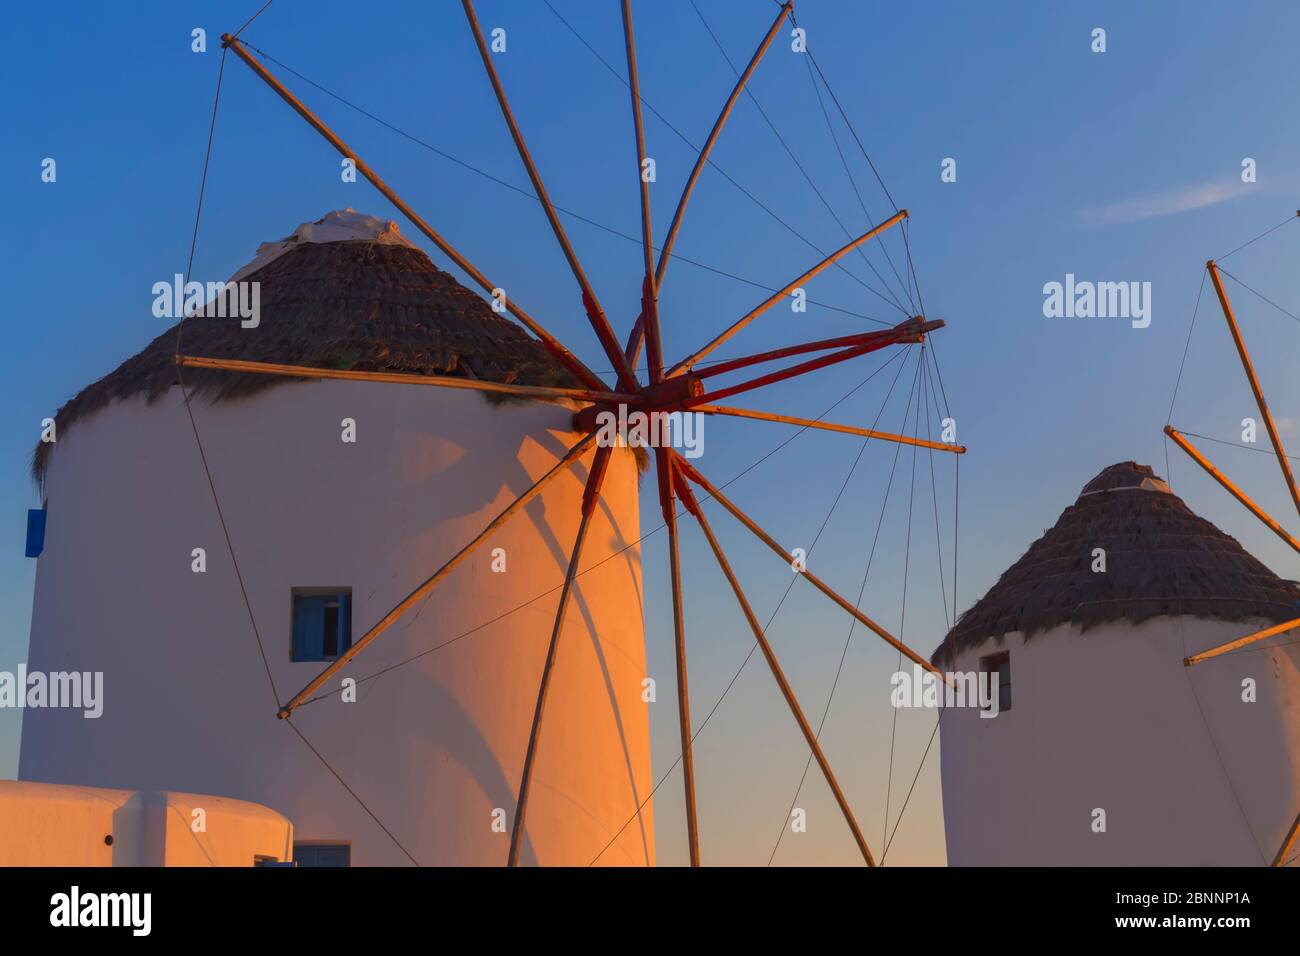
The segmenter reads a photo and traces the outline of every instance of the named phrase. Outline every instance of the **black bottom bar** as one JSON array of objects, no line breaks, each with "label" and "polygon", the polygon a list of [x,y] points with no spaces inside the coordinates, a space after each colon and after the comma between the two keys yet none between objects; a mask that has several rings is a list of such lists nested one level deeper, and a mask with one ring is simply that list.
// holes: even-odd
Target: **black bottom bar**
[{"label": "black bottom bar", "polygon": [[875,940],[883,936],[942,951],[983,941],[999,949],[1008,940],[1073,940],[1101,936],[1138,941],[1200,937],[1229,945],[1256,931],[1277,935],[1292,930],[1300,876],[1294,869],[804,869],[520,870],[310,869],[285,867],[236,870],[52,869],[0,870],[0,920],[7,940],[42,935],[131,941],[136,935],[172,942],[240,942],[246,945],[375,943],[417,939],[458,950],[499,947],[506,939],[553,944],[581,938],[640,952],[679,935],[684,918],[697,927],[690,936],[726,938],[733,952],[737,935],[770,943],[775,933],[805,940]]}]

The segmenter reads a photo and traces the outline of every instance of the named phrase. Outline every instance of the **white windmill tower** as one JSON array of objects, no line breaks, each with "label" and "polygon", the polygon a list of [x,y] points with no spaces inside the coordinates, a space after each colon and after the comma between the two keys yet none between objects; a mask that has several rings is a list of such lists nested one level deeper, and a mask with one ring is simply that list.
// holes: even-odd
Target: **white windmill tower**
[{"label": "white windmill tower", "polygon": [[[42,447],[38,466],[48,504],[45,546],[38,565],[29,665],[32,670],[103,671],[106,698],[102,717],[86,721],[77,711],[29,711],[23,729],[20,776],[47,782],[226,794],[266,804],[290,816],[308,854],[362,864],[403,863],[407,857],[450,864],[501,863],[508,838],[501,825],[514,802],[514,762],[524,750],[538,672],[547,651],[540,619],[552,615],[594,450],[571,455],[573,403],[564,398],[567,373],[542,347],[435,266],[388,222],[348,211],[305,224],[236,274],[261,288],[258,327],[242,328],[241,318],[191,318],[183,327],[186,347],[205,355],[371,373],[367,382],[295,379],[196,369],[185,376],[203,451],[223,507],[215,511],[173,362],[174,328],[75,397],[59,413],[59,441]],[[577,864],[636,812],[649,792],[649,736],[640,690],[645,671],[640,597],[637,467],[631,450],[615,450],[589,536],[590,569],[578,582],[548,718],[558,731],[541,750],[528,857]],[[553,471],[546,485],[368,654],[353,696],[334,677],[319,690],[329,698],[299,709],[293,722],[321,759],[265,718],[275,709],[249,627],[250,613],[259,626],[266,668],[277,688],[297,690],[350,650],[368,624],[381,618],[515,500]],[[508,382],[539,400],[500,402],[493,392],[387,384],[380,373],[462,376],[470,383]],[[609,855],[612,863],[654,862],[649,808]],[[549,591],[548,599],[498,623],[492,620]],[[476,628],[475,636],[430,655],[428,649]],[[363,798],[364,807],[330,775],[330,766]]]},{"label": "white windmill tower", "polygon": [[[998,706],[948,709],[941,719],[943,804],[950,865],[1255,865],[1268,862],[1287,837],[1300,796],[1300,648],[1288,643],[1280,625],[1297,618],[1300,587],[1277,576],[1214,525],[1193,513],[1148,466],[1125,461],[1102,470],[1060,517],[959,621],[933,657],[949,671],[987,673]],[[1246,631],[1265,628],[1263,638],[1233,653],[1217,654]],[[1185,666],[1218,655],[1213,668]]]}]

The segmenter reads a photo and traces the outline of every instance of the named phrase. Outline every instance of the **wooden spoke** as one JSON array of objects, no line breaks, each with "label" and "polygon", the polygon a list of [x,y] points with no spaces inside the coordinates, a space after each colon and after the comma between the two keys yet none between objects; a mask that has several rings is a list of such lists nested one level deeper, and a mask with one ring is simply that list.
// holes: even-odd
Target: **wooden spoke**
[{"label": "wooden spoke", "polygon": [[[782,7],[774,22],[737,82],[716,121],[698,157],[679,200],[664,244],[660,252],[655,274],[656,306],[658,289],[662,286],[668,265],[671,260],[671,252],[692,192],[725,123],[736,101],[767,50],[793,4],[787,1]],[[630,362],[635,366],[645,335],[644,310],[629,336],[626,351]],[[639,113],[640,105],[639,96],[634,93],[634,107]]]},{"label": "wooden spoke", "polygon": [[1300,627],[1300,617],[1225,643],[1191,656],[1184,659],[1185,666],[1195,665],[1257,642]]},{"label": "wooden spoke", "polygon": [[638,316],[630,333],[625,348],[625,354],[630,365],[635,367],[638,360],[644,337],[644,306],[642,313]]},{"label": "wooden spoke", "polygon": [[585,309],[600,342],[618,375],[621,388],[628,391],[635,389],[635,377],[624,353],[618,344],[609,322],[579,261],[547,192],[512,112],[475,13],[471,0],[461,0],[464,10],[499,106],[545,215],[581,290]]},{"label": "wooden spoke", "polygon": [[[500,287],[489,280],[389,187],[363,160],[286,88],[236,39],[227,34],[222,34],[223,45],[229,47],[270,87],[342,155],[355,163],[358,171],[414,225],[427,237],[489,296]],[[508,297],[504,300],[507,310],[526,326],[560,362],[589,387],[599,390],[606,388],[601,379],[533,318]]]},{"label": "wooden spoke", "polygon": [[1215,466],[1181,433],[1170,426],[1166,426],[1164,432],[1195,462],[1280,538],[1296,551],[1300,553],[1300,542],[1295,539]]},{"label": "wooden spoke", "polygon": [[308,379],[329,379],[429,386],[463,389],[542,399],[569,399],[594,402],[605,401],[624,402],[632,400],[634,396],[595,390],[539,386],[511,385],[483,380],[446,376],[343,370],[239,360],[189,356],[181,356],[178,363],[186,367],[216,369],[239,372]]},{"label": "wooden spoke", "polygon": [[304,701],[398,620],[401,616],[445,578],[512,516],[522,508],[591,447],[596,438],[594,433],[583,437],[548,471],[493,519],[480,533],[393,608],[337,659],[329,665],[278,711],[278,716],[283,719],[288,716]]},{"label": "wooden spoke", "polygon": [[521,776],[507,864],[514,868],[519,862],[531,781],[541,725],[566,611],[572,591],[584,542],[609,462],[611,447],[601,446],[597,450],[584,492],[581,518],[560,596],[547,654],[540,681],[537,701]]},{"label": "wooden spoke", "polygon": [[656,273],[656,284],[661,287],[671,258],[671,252],[692,192],[724,125],[741,93],[768,49],[793,5],[788,1],[781,7],[767,32],[738,80],[717,118],[699,154],[679,200],[659,257]]},{"label": "wooden spoke", "polygon": [[[685,506],[700,526],[724,575],[729,583],[773,676],[821,770],[851,831],[866,864],[870,867],[875,866],[875,860],[845,796],[820,745],[816,734],[806,718],[765,634],[729,562],[690,488],[678,475],[677,491]],[[675,461],[677,456],[669,451],[670,460]]]},{"label": "wooden spoke", "polygon": [[[1209,260],[1206,266],[1239,357],[1294,505],[1300,514],[1300,494],[1286,454],[1227,295],[1216,262]],[[1181,433],[1167,425],[1163,431],[1199,466],[1280,538],[1296,551],[1300,552],[1300,543],[1217,468]],[[1300,627],[1300,617],[1216,646],[1184,659],[1185,667],[1198,664]],[[1300,832],[1300,814],[1296,815],[1271,864],[1274,868],[1284,866]]]},{"label": "wooden spoke", "polygon": [[661,507],[668,535],[678,702],[681,757],[687,824],[689,858],[691,867],[700,867],[698,820],[695,793],[691,721],[690,717],[678,529],[673,487],[672,466],[668,450],[656,448],[656,464]]},{"label": "wooden spoke", "polygon": [[657,384],[663,377],[662,346],[658,314],[658,281],[655,274],[649,187],[644,168],[646,153],[644,130],[639,89],[639,72],[637,66],[630,0],[622,0],[622,16],[635,135],[636,160],[640,199],[644,269],[641,318],[638,323],[646,339],[647,349],[648,377],[651,384]]},{"label": "wooden spoke", "polygon": [[1276,427],[1268,407],[1225,290],[1222,283],[1219,271],[1214,261],[1210,260],[1206,265],[1239,356],[1275,453],[1277,460],[1298,513],[1300,513],[1300,494]]},{"label": "wooden spoke", "polygon": [[1284,866],[1300,834],[1300,813],[1298,813],[1282,843],[1271,865],[1276,868]]},{"label": "wooden spoke", "polygon": [[859,436],[964,455],[967,450],[965,446],[931,441],[880,431],[747,409],[713,405],[695,405],[692,410],[703,413],[775,422]]},{"label": "wooden spoke", "polygon": [[736,505],[727,498],[692,465],[685,459],[678,455],[676,462],[682,473],[693,482],[701,487],[775,553],[830,599],[914,663],[950,682],[936,666],[902,642],[823,582],[770,536]]},{"label": "wooden spoke", "polygon": [[673,376],[687,371],[705,356],[724,343],[779,301],[785,298],[794,289],[815,276],[853,250],[870,239],[907,218],[908,212],[905,208],[845,245],[786,285],[703,347],[680,361],[669,370],[668,375]]}]

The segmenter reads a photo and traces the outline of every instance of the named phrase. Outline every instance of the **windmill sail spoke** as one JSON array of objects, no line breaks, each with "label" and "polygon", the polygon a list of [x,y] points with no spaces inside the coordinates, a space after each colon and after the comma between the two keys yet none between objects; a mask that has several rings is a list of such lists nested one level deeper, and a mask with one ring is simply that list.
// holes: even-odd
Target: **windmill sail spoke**
[{"label": "windmill sail spoke", "polygon": [[677,462],[683,474],[693,482],[701,487],[766,545],[826,596],[917,665],[948,680],[937,667],[901,641],[818,578],[790,553],[779,544],[685,459],[678,457]]},{"label": "windmill sail spoke", "polygon": [[545,487],[585,453],[595,441],[596,435],[590,434],[585,436],[531,486],[502,511],[472,540],[386,614],[358,640],[281,708],[278,714],[282,719],[287,716],[392,625],[480,546],[489,536],[542,491]]},{"label": "windmill sail spoke", "polygon": [[673,486],[674,482],[672,458],[668,449],[656,449],[656,464],[661,508],[668,535],[678,702],[680,741],[687,823],[689,857],[691,866],[696,867],[700,865],[698,822],[695,794],[692,736],[689,702],[678,528]]},{"label": "windmill sail spoke", "polygon": [[1288,857],[1296,843],[1297,837],[1300,833],[1300,813],[1298,813],[1272,862],[1271,867],[1281,867],[1287,864]]},{"label": "windmill sail spoke", "polygon": [[681,374],[687,371],[703,358],[732,337],[778,302],[785,298],[795,289],[870,239],[907,218],[909,212],[905,208],[848,243],[790,282],[721,333],[703,347],[680,361],[669,370],[668,376]]},{"label": "windmill sail spoke", "polygon": [[[891,329],[850,335],[798,344],[735,359],[719,362],[701,370],[695,370],[696,377],[703,379],[727,373],[742,368],[796,355],[866,344],[879,341],[887,345],[902,341],[912,343],[920,340],[914,335],[900,337],[900,326]],[[943,324],[930,327],[938,328]],[[911,320],[903,325],[915,322]]]},{"label": "windmill sail spoke", "polygon": [[1164,432],[1199,466],[1280,538],[1296,551],[1300,553],[1300,542],[1292,536],[1204,456],[1182,433],[1170,426],[1166,426]]},{"label": "windmill sail spoke", "polygon": [[723,128],[737,100],[771,44],[793,4],[789,1],[781,6],[776,17],[737,82],[717,118],[699,154],[679,200],[659,257],[656,273],[656,284],[662,285],[671,256],[671,252],[688,203],[696,183]]},{"label": "windmill sail spoke", "polygon": [[1184,664],[1188,666],[1195,665],[1257,642],[1300,627],[1300,617],[1293,620],[1281,623],[1269,628],[1257,631],[1243,637],[1216,646],[1184,659]]},{"label": "windmill sail spoke", "polygon": [[202,368],[307,379],[329,379],[443,387],[497,393],[537,399],[558,398],[586,401],[627,401],[634,397],[620,393],[569,388],[507,384],[461,377],[330,369],[306,366],[192,356],[181,356],[178,362],[185,367]]},{"label": "windmill sail spoke", "polygon": [[[817,735],[807,720],[764,632],[734,572],[694,494],[678,472],[674,469],[678,484],[678,493],[687,509],[699,524],[724,575],[729,583],[774,678],[820,769],[840,808],[867,865],[875,867],[875,860],[845,796],[820,745]],[[677,458],[672,452],[668,452],[671,462]]]},{"label": "windmill sail spoke", "polygon": [[760,376],[752,380],[693,397],[685,403],[687,407],[713,403],[720,399],[752,390],[805,374],[882,349],[895,344],[915,344],[923,341],[927,332],[943,327],[943,320],[924,322],[909,320],[889,332],[867,336],[857,344],[808,361]]},{"label": "windmill sail spoke", "polygon": [[638,360],[644,337],[644,327],[645,317],[643,311],[637,318],[629,335],[625,348],[625,354],[630,365],[634,368]]},{"label": "windmill sail spoke", "polygon": [[[343,141],[269,72],[237,39],[226,34],[222,36],[223,45],[233,50],[250,68],[344,157],[353,161],[362,175],[489,296],[500,287],[492,282],[453,247],[403,200]],[[603,389],[604,383],[564,345],[514,302],[505,299],[506,307],[560,362],[589,387]]]},{"label": "windmill sail spoke", "polygon": [[967,452],[966,446],[931,441],[887,432],[754,410],[714,405],[697,405],[692,408],[697,412],[781,423],[881,440],[959,454]]},{"label": "windmill sail spoke", "polygon": [[[662,347],[658,313],[658,281],[655,274],[649,187],[646,169],[646,149],[631,9],[631,0],[622,0],[622,13],[635,137],[635,145],[641,216],[644,273],[641,316],[636,326],[641,329],[647,344],[648,376],[651,384],[657,384],[662,378],[663,370]],[[634,363],[639,349],[631,350],[629,342],[629,363]]]},{"label": "windmill sail spoke", "polygon": [[865,355],[884,347],[884,345],[861,345],[837,351],[828,355],[760,376],[748,381],[702,394],[688,401],[687,406],[710,403],[808,373]]},{"label": "windmill sail spoke", "polygon": [[1295,507],[1300,514],[1300,494],[1277,429],[1269,409],[1222,282],[1219,270],[1214,260],[1209,260],[1207,267],[1224,316],[1229,328],[1241,362],[1265,426]]},{"label": "windmill sail spoke", "polygon": [[635,387],[635,377],[625,354],[618,344],[611,326],[579,261],[547,192],[512,112],[475,13],[471,0],[461,0],[464,10],[492,88],[517,150],[552,230],[579,285],[587,314],[600,342],[618,375],[622,389],[631,390]]},{"label": "windmill sail spoke", "polygon": [[[1219,268],[1214,260],[1208,260],[1206,267],[1244,372],[1262,418],[1278,463],[1294,505],[1300,514],[1300,494],[1287,456],[1222,281]],[[1300,552],[1300,543],[1200,452],[1185,435],[1167,424],[1163,431],[1202,469],[1295,551]],[[1300,618],[1273,625],[1184,658],[1184,666],[1191,666],[1215,659],[1248,646],[1300,627]],[[1286,867],[1300,831],[1300,813],[1296,814],[1271,863],[1272,867]]]},{"label": "windmill sail spoke", "polygon": [[537,699],[521,776],[507,864],[512,867],[519,865],[530,786],[542,720],[567,607],[571,596],[584,543],[608,466],[611,450],[609,446],[600,446],[597,451],[584,491],[581,518],[559,599],[550,642],[540,681]]}]

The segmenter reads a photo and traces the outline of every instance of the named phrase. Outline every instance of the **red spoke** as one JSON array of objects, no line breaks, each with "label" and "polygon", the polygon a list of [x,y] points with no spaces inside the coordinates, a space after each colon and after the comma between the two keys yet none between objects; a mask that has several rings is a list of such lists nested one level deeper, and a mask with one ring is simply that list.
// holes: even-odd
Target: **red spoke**
[{"label": "red spoke", "polygon": [[888,347],[894,344],[914,344],[922,341],[927,331],[943,327],[942,319],[924,323],[914,322],[906,330],[901,326],[893,331],[827,355],[772,372],[746,382],[724,388],[689,399],[685,403],[685,408],[714,403],[718,400],[802,375]]},{"label": "red spoke", "polygon": [[[910,320],[893,329],[854,334],[795,345],[718,363],[705,369],[695,371],[695,375],[701,379],[707,378],[757,364],[800,354],[879,342],[887,345],[899,342],[918,342],[916,320]],[[923,332],[943,327],[942,322],[925,325]]]},{"label": "red spoke", "polygon": [[678,529],[673,487],[672,464],[669,450],[656,448],[656,464],[661,508],[668,535],[676,668],[680,742],[687,824],[690,866],[700,866],[700,857],[688,686]]}]

